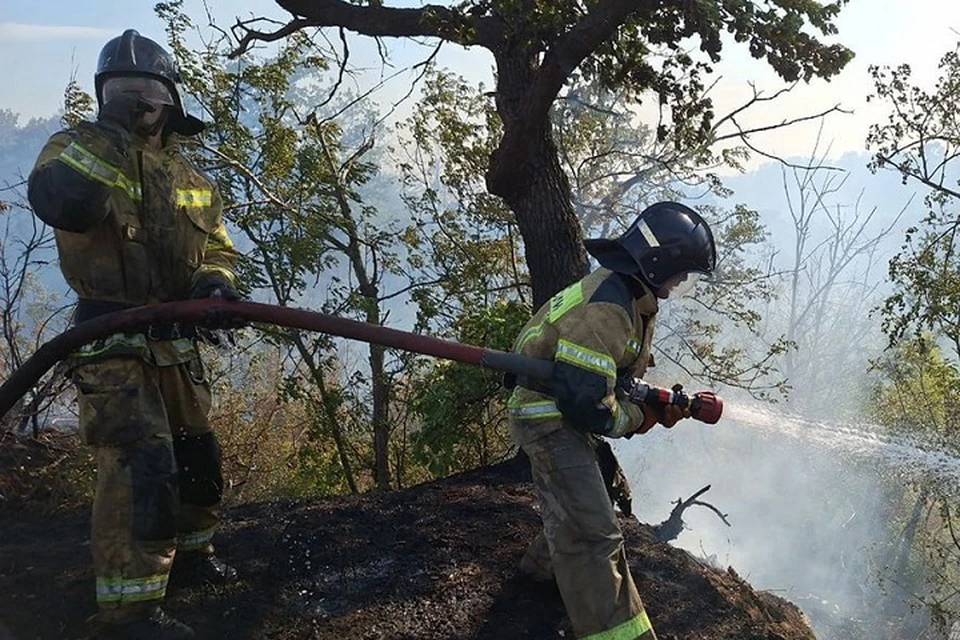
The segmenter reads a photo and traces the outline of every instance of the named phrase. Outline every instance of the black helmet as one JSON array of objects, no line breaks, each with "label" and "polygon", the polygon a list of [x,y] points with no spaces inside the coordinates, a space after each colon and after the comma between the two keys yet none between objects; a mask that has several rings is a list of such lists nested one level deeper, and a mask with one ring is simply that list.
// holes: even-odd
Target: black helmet
[{"label": "black helmet", "polygon": [[619,273],[638,277],[656,292],[669,280],[675,276],[694,272],[711,275],[716,266],[716,251],[713,236],[705,220],[691,208],[675,202],[660,202],[645,209],[623,235],[616,239],[588,239],[584,241],[585,248],[603,266]]},{"label": "black helmet", "polygon": [[204,129],[203,122],[185,112],[177,86],[182,81],[173,57],[156,42],[139,34],[136,30],[128,29],[121,35],[107,42],[101,51],[95,76],[95,87],[99,106],[103,107],[105,86],[110,79],[129,78],[139,78],[159,82],[165,90],[169,100],[159,99],[158,102],[170,104],[173,108],[169,126],[172,130],[185,135],[196,135]]}]

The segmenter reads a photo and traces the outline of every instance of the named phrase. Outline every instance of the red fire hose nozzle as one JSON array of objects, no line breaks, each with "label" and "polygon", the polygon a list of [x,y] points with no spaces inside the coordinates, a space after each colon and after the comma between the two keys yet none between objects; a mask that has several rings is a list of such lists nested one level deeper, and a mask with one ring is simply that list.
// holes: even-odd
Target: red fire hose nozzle
[{"label": "red fire hose nozzle", "polygon": [[705,391],[694,393],[690,405],[690,413],[692,417],[708,424],[716,424],[721,417],[723,409],[723,403],[722,398],[715,393],[710,391]]},{"label": "red fire hose nozzle", "polygon": [[722,415],[723,405],[722,399],[713,392],[708,391],[698,392],[691,395],[686,394],[680,385],[668,389],[647,384],[640,379],[621,379],[621,387],[626,393],[631,402],[657,406],[674,405],[683,409],[685,414],[698,420],[710,424],[716,424]]}]

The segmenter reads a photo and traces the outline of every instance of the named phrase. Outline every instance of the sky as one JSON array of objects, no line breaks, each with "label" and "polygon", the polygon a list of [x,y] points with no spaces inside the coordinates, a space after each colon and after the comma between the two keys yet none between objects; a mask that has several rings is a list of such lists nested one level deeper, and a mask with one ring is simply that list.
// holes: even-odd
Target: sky
[{"label": "sky", "polygon": [[[862,151],[869,124],[883,117],[882,106],[865,102],[871,88],[868,66],[910,63],[920,84],[929,87],[936,79],[939,57],[956,46],[960,25],[960,4],[945,0],[851,0],[841,13],[838,40],[853,49],[858,57],[831,83],[819,81],[800,86],[765,111],[757,110],[747,125],[761,125],[822,110],[837,105],[854,112],[851,116],[837,115],[826,121],[822,139],[833,156]],[[105,41],[130,27],[163,42],[162,26],[152,11],[153,2],[121,2],[117,0],[4,0],[0,5],[0,109],[8,108],[27,118],[55,114],[61,103],[63,87],[73,74],[89,91],[99,50]],[[718,68],[722,78],[714,95],[721,113],[742,103],[751,96],[750,81],[767,94],[783,86],[763,62],[752,60],[744,48],[730,43]],[[784,156],[809,155],[818,125],[809,125],[754,140],[765,150]],[[440,61],[473,80],[490,82],[492,57],[483,50],[448,47]],[[225,26],[240,18],[263,14],[282,20],[286,14],[270,0],[217,0],[213,3],[218,21]],[[357,37],[350,47],[355,56],[374,62],[371,43]],[[394,55],[398,65],[411,61],[420,53],[414,45],[404,44]],[[186,0],[190,15],[200,15],[200,0]],[[404,89],[396,83],[386,90],[400,93]],[[416,0],[401,0],[406,6],[417,4]]]}]

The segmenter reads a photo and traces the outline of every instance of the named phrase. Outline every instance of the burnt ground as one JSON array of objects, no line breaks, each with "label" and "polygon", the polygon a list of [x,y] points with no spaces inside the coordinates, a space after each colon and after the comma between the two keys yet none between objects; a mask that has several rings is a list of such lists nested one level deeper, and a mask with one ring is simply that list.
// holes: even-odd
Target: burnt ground
[{"label": "burnt ground", "polygon": [[[444,640],[573,638],[556,588],[532,583],[515,572],[515,564],[539,526],[534,497],[524,469],[515,463],[505,463],[396,492],[303,501],[244,505],[226,510],[217,543],[222,556],[238,568],[244,580],[228,589],[208,587],[168,592],[167,610],[195,627],[200,638]],[[649,527],[622,517],[631,568],[660,640],[800,640],[814,637],[798,608],[773,595],[755,591],[731,570],[724,572],[704,566],[685,552],[656,542]],[[89,563],[88,516],[84,509],[41,515],[0,502],[0,640],[75,639],[85,635],[85,619],[95,611]],[[3,474],[12,470],[0,468],[0,495],[3,490]]]}]

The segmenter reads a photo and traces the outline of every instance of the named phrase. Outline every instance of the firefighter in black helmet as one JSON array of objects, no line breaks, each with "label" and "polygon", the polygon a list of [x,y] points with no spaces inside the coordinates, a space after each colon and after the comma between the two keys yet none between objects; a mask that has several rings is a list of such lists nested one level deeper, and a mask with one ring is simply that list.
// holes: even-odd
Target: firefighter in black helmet
[{"label": "firefighter in black helmet", "polygon": [[[95,79],[99,118],[53,135],[40,154],[29,180],[29,199],[37,216],[54,228],[62,273],[78,297],[75,322],[139,305],[205,297],[238,298],[235,268],[238,255],[223,223],[221,198],[215,184],[180,153],[179,138],[200,134],[204,123],[186,112],[177,85],[180,79],[172,57],[155,42],[129,29],[103,47]],[[195,632],[160,609],[169,580],[224,582],[235,579],[237,573],[213,554],[212,538],[216,530],[223,483],[219,443],[207,420],[211,402],[210,386],[197,347],[198,336],[218,337],[204,330],[173,325],[136,333],[121,333],[82,348],[71,356],[71,376],[77,388],[81,435],[96,453],[98,476],[92,519],[91,543],[99,611],[93,622],[96,638],[167,640],[193,638]]]},{"label": "firefighter in black helmet", "polygon": [[641,602],[627,564],[621,531],[596,457],[603,443],[599,436],[615,438],[646,432],[658,423],[671,428],[683,415],[680,407],[639,406],[627,401],[617,379],[640,379],[651,362],[652,339],[659,299],[678,295],[702,274],[712,274],[717,257],[711,231],[701,216],[685,205],[664,201],[645,209],[620,238],[585,240],[585,248],[602,266],[548,300],[526,325],[514,344],[514,352],[554,362],[552,381],[519,378],[508,403],[512,438],[530,457],[544,527],[520,562],[520,570],[536,580],[556,580],[577,638],[596,640],[653,640],[657,637]]}]

